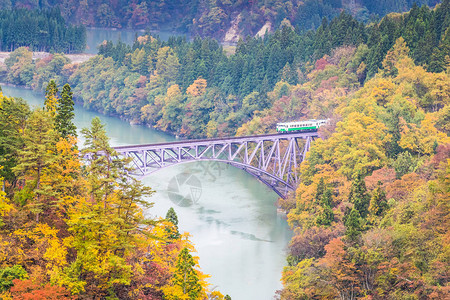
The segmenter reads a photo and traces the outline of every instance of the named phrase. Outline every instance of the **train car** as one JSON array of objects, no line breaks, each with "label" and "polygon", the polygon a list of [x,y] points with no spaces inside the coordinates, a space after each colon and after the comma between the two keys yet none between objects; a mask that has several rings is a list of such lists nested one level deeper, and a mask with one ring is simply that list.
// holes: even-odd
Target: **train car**
[{"label": "train car", "polygon": [[276,128],[277,132],[282,133],[300,131],[317,131],[319,127],[324,125],[328,123],[329,119],[323,119],[321,120],[315,120],[299,121],[295,122],[277,123],[277,127]]}]

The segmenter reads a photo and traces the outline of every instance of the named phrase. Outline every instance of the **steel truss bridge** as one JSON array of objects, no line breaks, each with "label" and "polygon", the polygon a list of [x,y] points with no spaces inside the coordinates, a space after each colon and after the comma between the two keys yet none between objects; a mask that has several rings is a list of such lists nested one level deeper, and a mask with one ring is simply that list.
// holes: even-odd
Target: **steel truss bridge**
[{"label": "steel truss bridge", "polygon": [[286,197],[287,193],[294,190],[300,179],[298,167],[309,150],[311,141],[318,137],[317,132],[294,132],[290,133],[249,136],[179,141],[154,144],[113,147],[119,154],[132,159],[130,164],[133,170],[133,174],[139,176],[145,176],[164,168],[178,164],[199,161],[216,161],[228,164],[243,170],[255,177],[275,191],[281,197]]}]

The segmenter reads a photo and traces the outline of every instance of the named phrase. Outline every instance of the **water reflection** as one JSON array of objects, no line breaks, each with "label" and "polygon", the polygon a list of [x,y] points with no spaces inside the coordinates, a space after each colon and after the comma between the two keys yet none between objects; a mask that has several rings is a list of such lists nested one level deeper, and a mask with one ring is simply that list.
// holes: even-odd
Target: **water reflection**
[{"label": "water reflection", "polygon": [[[272,299],[275,291],[281,287],[279,280],[284,262],[284,250],[291,236],[285,220],[277,213],[274,203],[277,196],[268,188],[243,171],[221,163],[222,167],[215,168],[213,163],[200,162],[190,164],[175,166],[162,170],[144,179],[144,182],[155,188],[158,192],[152,199],[155,203],[153,212],[165,213],[172,205],[180,216],[179,228],[193,234],[192,239],[196,245],[203,271],[212,275],[211,282],[218,285],[219,290],[229,294],[234,299]],[[169,198],[170,188],[165,183],[176,174],[191,173],[200,179],[202,184],[202,194],[197,203],[188,207],[176,206],[172,203],[165,200]]]}]

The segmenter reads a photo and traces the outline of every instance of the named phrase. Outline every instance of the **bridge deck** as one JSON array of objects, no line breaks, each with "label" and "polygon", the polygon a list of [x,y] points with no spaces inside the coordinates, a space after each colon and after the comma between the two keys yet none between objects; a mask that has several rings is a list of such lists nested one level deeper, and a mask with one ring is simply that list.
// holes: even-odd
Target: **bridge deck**
[{"label": "bridge deck", "polygon": [[209,139],[195,139],[178,141],[161,143],[120,146],[113,147],[116,151],[121,152],[131,151],[139,149],[150,149],[170,147],[184,146],[193,145],[210,145],[216,142],[221,143],[231,143],[235,142],[239,143],[244,142],[257,142],[263,140],[282,139],[286,139],[294,137],[299,137],[303,138],[312,137],[318,137],[317,131],[311,131],[307,132],[300,132],[278,133],[273,134],[259,135],[236,137],[213,138]]},{"label": "bridge deck", "polygon": [[[305,158],[306,153],[309,149],[311,141],[319,135],[315,130],[306,132],[294,132],[236,137],[230,137],[207,139],[186,140],[152,144],[133,145],[113,147],[120,155],[131,158],[130,167],[139,175],[145,176],[166,167],[187,162],[211,160],[227,163],[243,170],[260,180],[275,191],[281,197],[285,197],[289,191],[294,190],[299,181],[299,175],[298,167]],[[298,139],[305,141],[299,143]]]}]

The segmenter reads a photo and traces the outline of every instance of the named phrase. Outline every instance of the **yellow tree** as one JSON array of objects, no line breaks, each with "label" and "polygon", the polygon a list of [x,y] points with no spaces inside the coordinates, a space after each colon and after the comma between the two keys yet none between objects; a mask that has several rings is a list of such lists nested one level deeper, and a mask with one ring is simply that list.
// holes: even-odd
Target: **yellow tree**
[{"label": "yellow tree", "polygon": [[[10,204],[10,202],[6,196],[6,195],[2,188],[0,190],[0,228],[4,225],[3,218],[9,214],[14,208],[14,206]],[[3,187],[4,181],[2,177],[0,177],[0,186]],[[0,165],[0,169],[2,168]]]},{"label": "yellow tree", "polygon": [[14,231],[12,235],[16,239],[16,243],[20,246],[20,251],[23,257],[23,263],[30,272],[32,278],[39,282],[47,282],[50,280],[55,282],[63,268],[67,266],[67,247],[59,236],[59,230],[44,223],[38,223],[35,227],[29,228],[23,227]]},{"label": "yellow tree", "polygon": [[182,105],[184,98],[181,92],[180,87],[176,84],[169,86],[166,95],[164,99],[164,104],[162,108],[162,118],[158,122],[158,126],[164,130],[170,129],[171,130],[177,130],[181,125],[181,121],[180,114],[182,114]]},{"label": "yellow tree", "polygon": [[387,54],[385,58],[382,63],[383,69],[383,76],[394,76],[398,74],[397,63],[398,65],[399,60],[404,59],[402,58],[408,57],[410,49],[406,45],[406,43],[403,37],[399,37],[392,48]]},{"label": "yellow tree", "polygon": [[59,213],[62,213],[61,217],[64,217],[70,204],[77,195],[84,194],[86,183],[84,179],[81,175],[81,164],[79,156],[79,152],[76,146],[77,139],[71,135],[66,139],[60,138],[54,149],[52,163],[43,171],[41,180],[42,188],[46,190],[48,195],[51,196],[52,202],[57,209]]},{"label": "yellow tree", "polygon": [[46,98],[44,103],[46,111],[50,112],[51,116],[55,117],[59,98],[58,97],[58,90],[56,84],[54,80],[51,80],[47,86],[46,89],[45,96]]},{"label": "yellow tree", "polygon": [[141,49],[137,49],[132,53],[131,54],[131,70],[135,72],[138,72],[145,75],[145,73],[146,75],[148,70],[147,61],[145,50],[143,48]]},{"label": "yellow tree", "polygon": [[425,119],[421,121],[421,125],[420,127],[412,123],[408,124],[405,120],[401,118],[399,123],[401,136],[399,143],[400,146],[413,152],[420,156],[424,154],[429,155],[433,154],[436,147],[440,144],[445,144],[450,142],[450,138],[444,133],[437,130],[435,126],[436,121],[436,117],[431,114],[426,114]]},{"label": "yellow tree", "polygon": [[194,97],[201,96],[205,93],[207,85],[207,81],[206,80],[202,78],[198,78],[187,88],[186,93]]},{"label": "yellow tree", "polygon": [[156,60],[156,72],[161,78],[164,84],[170,83],[175,81],[180,65],[178,58],[175,52],[169,47],[163,47],[158,50]]},{"label": "yellow tree", "polygon": [[431,98],[431,105],[432,111],[436,111],[443,108],[445,106],[450,104],[450,75],[445,73],[428,73],[424,78],[424,82],[429,88],[427,96]]},{"label": "yellow tree", "polygon": [[385,145],[391,138],[384,124],[369,116],[356,112],[352,112],[342,121],[337,124],[336,132],[326,142],[321,144],[322,148],[318,151],[321,151],[325,160],[330,162],[344,175],[351,179],[353,173],[358,172],[364,174],[381,167],[386,163],[387,158],[384,149]]},{"label": "yellow tree", "polygon": [[92,155],[90,162],[86,169],[86,193],[82,193],[68,210],[68,230],[71,235],[66,239],[66,243],[77,253],[76,257],[60,276],[58,283],[66,286],[74,293],[81,293],[85,292],[96,297],[104,297],[109,294],[117,295],[131,284],[133,277],[142,272],[142,265],[134,264],[132,259],[135,249],[146,242],[148,236],[147,229],[155,224],[153,220],[145,218],[143,209],[152,206],[144,197],[152,194],[151,189],[145,187],[137,180],[129,175],[126,165],[129,161],[118,157],[116,152],[111,148],[103,125],[97,117],[92,122],[91,128],[82,131],[86,139],[84,153]]},{"label": "yellow tree", "polygon": [[[164,261],[163,265],[167,265],[172,275],[170,280],[166,285],[161,288],[164,293],[165,299],[177,300],[182,299],[205,299],[207,294],[209,284],[205,281],[209,276],[204,274],[198,270],[198,257],[190,254],[189,252],[195,252],[194,246],[187,240],[188,234],[184,232],[179,240],[175,242],[177,250],[172,252],[172,255],[168,257],[165,255],[159,258],[159,261]],[[224,296],[218,293],[219,299]]]}]

